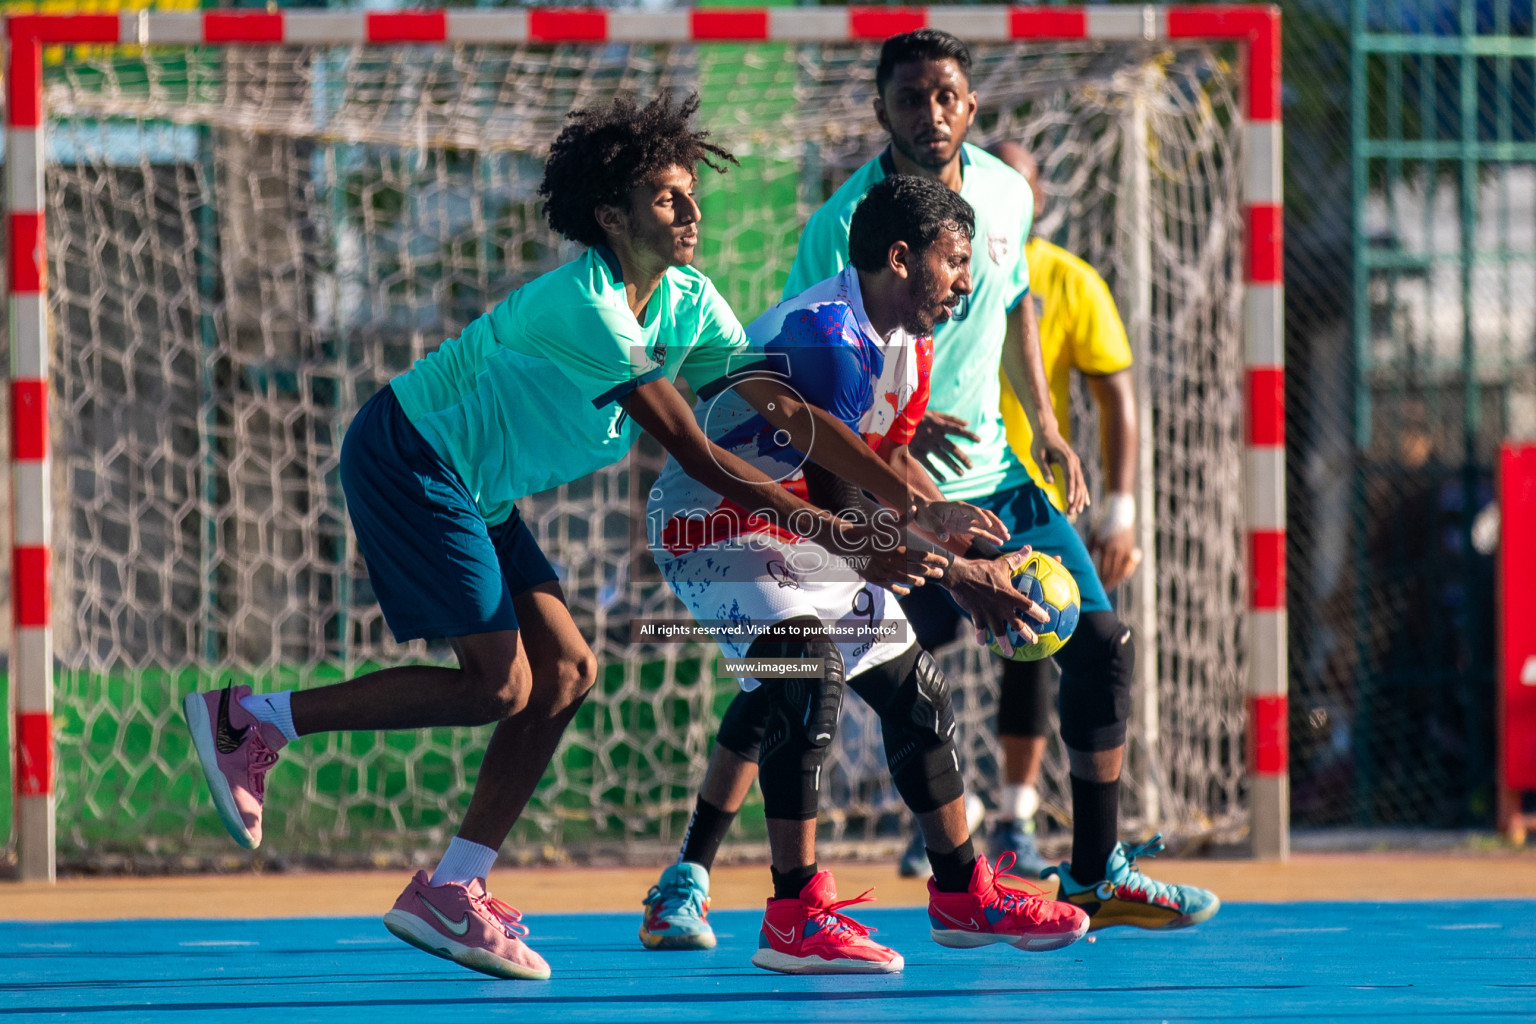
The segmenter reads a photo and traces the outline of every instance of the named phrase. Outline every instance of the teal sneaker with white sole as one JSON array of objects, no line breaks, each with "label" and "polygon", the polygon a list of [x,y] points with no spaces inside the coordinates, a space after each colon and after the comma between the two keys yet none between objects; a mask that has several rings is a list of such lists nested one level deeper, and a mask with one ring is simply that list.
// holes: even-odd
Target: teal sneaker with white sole
[{"label": "teal sneaker with white sole", "polygon": [[1134,846],[1118,843],[1107,861],[1106,878],[1085,883],[1073,878],[1068,862],[1047,870],[1047,875],[1056,875],[1060,881],[1058,899],[1072,903],[1089,914],[1089,931],[1119,925],[1127,925],[1151,930],[1178,929],[1201,923],[1211,918],[1220,909],[1220,901],[1214,893],[1194,886],[1157,881],[1144,875],[1135,861],[1141,857],[1151,857],[1164,849],[1160,833],[1147,842]]},{"label": "teal sneaker with white sole", "polygon": [[642,944],[648,949],[669,950],[712,949],[716,944],[716,937],[707,918],[709,906],[709,873],[703,866],[690,862],[678,862],[666,868],[643,902],[645,914],[639,933]]}]

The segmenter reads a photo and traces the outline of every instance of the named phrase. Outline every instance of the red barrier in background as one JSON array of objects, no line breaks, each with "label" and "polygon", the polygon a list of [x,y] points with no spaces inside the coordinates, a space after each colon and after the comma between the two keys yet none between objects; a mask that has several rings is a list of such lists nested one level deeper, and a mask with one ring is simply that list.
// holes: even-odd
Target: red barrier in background
[{"label": "red barrier in background", "polygon": [[1498,560],[1499,573],[1500,695],[1500,827],[1523,841],[1526,824],[1520,810],[1519,791],[1536,790],[1536,443],[1506,443],[1501,450],[1499,479],[1501,532]]}]

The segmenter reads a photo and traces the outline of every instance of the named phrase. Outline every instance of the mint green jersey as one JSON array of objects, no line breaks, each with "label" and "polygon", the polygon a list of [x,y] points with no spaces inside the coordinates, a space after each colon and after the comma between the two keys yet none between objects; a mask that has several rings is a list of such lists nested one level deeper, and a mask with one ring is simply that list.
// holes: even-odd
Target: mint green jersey
[{"label": "mint green jersey", "polygon": [[[1000,368],[1007,316],[1028,293],[1029,283],[1024,247],[1032,223],[1033,204],[1029,186],[1016,171],[978,147],[962,144],[962,196],[975,210],[976,224],[971,269],[974,291],[953,318],[936,328],[928,408],[962,417],[981,441],[952,438],[971,460],[973,468],[938,485],[947,498],[965,500],[979,498],[1031,482],[1028,472],[1011,451],[1000,409]],[[860,168],[811,218],[803,232],[784,293],[787,299],[841,270],[848,260],[848,233],[853,211],[868,189],[896,171],[887,151]]]},{"label": "mint green jersey", "polygon": [[688,267],[668,268],[646,308],[644,325],[629,310],[618,261],[607,249],[596,249],[529,282],[390,383],[406,415],[434,449],[462,477],[487,523],[494,526],[510,517],[517,499],[570,481],[616,462],[627,454],[639,431],[616,402],[652,379],[685,377],[696,390],[727,375],[736,356],[746,357],[749,342],[737,318],[705,274]]}]

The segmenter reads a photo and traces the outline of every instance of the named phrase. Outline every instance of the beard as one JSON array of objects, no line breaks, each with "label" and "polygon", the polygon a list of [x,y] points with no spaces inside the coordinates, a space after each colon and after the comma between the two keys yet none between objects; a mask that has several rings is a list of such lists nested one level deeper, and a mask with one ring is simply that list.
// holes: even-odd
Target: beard
[{"label": "beard", "polygon": [[955,159],[958,153],[961,140],[951,140],[955,148],[948,156],[942,159],[923,153],[911,141],[891,133],[890,137],[892,146],[904,157],[920,167],[930,171],[940,171]]},{"label": "beard", "polygon": [[942,304],[942,295],[935,275],[930,274],[919,261],[914,269],[912,292],[919,297],[916,305],[902,318],[901,325],[902,329],[915,337],[931,335],[939,323],[950,319],[951,311]]}]

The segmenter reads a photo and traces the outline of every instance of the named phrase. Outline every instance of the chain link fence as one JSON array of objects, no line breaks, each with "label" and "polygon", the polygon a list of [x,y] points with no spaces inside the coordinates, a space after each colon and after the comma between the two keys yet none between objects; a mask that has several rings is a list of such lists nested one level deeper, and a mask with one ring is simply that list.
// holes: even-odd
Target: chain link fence
[{"label": "chain link fence", "polygon": [[1532,94],[1532,20],[1529,0],[1344,3],[1285,3],[1288,461],[1290,560],[1293,820],[1299,825],[1488,827],[1493,816],[1494,587],[1493,460],[1501,438],[1531,435],[1536,345],[1530,298],[1536,279],[1536,175]]}]

